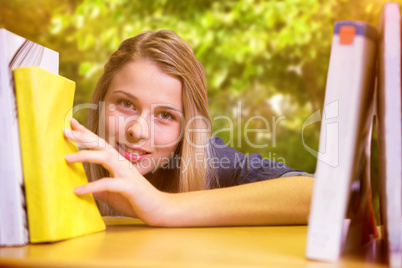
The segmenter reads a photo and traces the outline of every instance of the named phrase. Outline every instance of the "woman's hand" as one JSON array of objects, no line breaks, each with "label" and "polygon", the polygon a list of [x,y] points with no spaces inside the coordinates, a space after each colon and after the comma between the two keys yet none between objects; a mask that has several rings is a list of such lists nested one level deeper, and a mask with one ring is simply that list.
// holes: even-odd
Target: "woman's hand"
[{"label": "woman's hand", "polygon": [[119,157],[119,153],[103,139],[93,133],[83,126],[79,124],[77,120],[72,119],[71,124],[72,130],[66,129],[64,132],[65,137],[84,146],[90,150],[81,150],[75,154],[66,155],[66,161],[70,163],[81,162],[87,162],[99,164],[109,171],[111,178],[103,178],[77,188],[73,191],[78,195],[92,193],[95,198],[110,205],[117,210],[128,216],[137,216],[148,224],[153,225],[157,224],[162,215],[165,210],[163,206],[167,204],[168,195],[159,191],[148,182],[129,161],[122,157]]},{"label": "woman's hand", "polygon": [[66,160],[71,163],[78,162],[87,162],[101,164],[112,174],[114,178],[104,178],[84,185],[75,189],[76,194],[84,194],[93,193],[94,197],[109,204],[116,209],[128,216],[137,216],[150,226],[186,227],[191,226],[222,226],[245,225],[264,225],[305,224],[308,218],[313,182],[313,177],[289,177],[246,184],[227,188],[171,194],[161,192],[154,187],[126,160],[119,159],[117,151],[96,135],[79,124],[76,120],[71,120],[72,131],[65,130],[65,135],[68,139],[77,142],[90,149],[82,151],[66,156]]}]

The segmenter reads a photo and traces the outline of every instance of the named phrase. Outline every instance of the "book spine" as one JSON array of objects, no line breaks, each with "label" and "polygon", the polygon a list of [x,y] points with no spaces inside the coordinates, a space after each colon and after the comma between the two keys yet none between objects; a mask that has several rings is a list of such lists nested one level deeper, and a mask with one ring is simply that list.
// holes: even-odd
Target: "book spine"
[{"label": "book spine", "polygon": [[16,112],[16,102],[12,82],[11,72],[9,70],[9,60],[10,56],[7,52],[8,49],[6,40],[8,37],[8,32],[0,28],[0,126],[0,219],[0,246],[19,246],[28,243],[28,231],[25,202],[23,177],[22,170],[20,150],[18,124],[18,120]]},{"label": "book spine", "polygon": [[30,243],[40,243],[61,240],[105,229],[104,225],[92,195],[76,196],[73,191],[74,188],[87,182],[82,163],[67,164],[64,155],[78,151],[77,147],[65,139],[62,131],[69,123],[71,117],[75,86],[74,82],[37,67],[19,68],[14,70],[18,106],[20,130],[22,157],[30,233]]},{"label": "book spine", "polygon": [[384,232],[383,235],[388,255],[389,265],[392,267],[402,267],[402,231],[401,227],[402,219],[402,157],[401,90],[401,20],[399,3],[386,3],[384,7],[380,21],[380,27],[382,31],[382,37],[379,50],[380,56],[380,63],[378,107],[378,131],[379,165],[379,175],[381,218]]},{"label": "book spine", "polygon": [[310,259],[326,261],[337,261],[340,255],[342,244],[346,236],[345,232],[349,226],[345,224],[345,220],[351,189],[352,178],[356,176],[354,167],[358,155],[357,151],[362,127],[370,124],[361,118],[369,114],[368,110],[372,107],[373,72],[375,64],[376,38],[376,28],[363,22],[343,21],[336,23],[332,43],[329,70],[327,79],[323,118],[322,118],[316,177],[313,192],[306,250],[306,256]]},{"label": "book spine", "polygon": [[[14,73],[15,81],[24,81],[23,85],[16,83],[16,87],[17,103],[22,105],[18,105],[18,109],[20,129],[20,133],[21,151],[25,184],[27,194],[26,198],[28,213],[28,219],[30,231],[30,239],[33,243],[36,234],[40,233],[46,236],[51,237],[51,222],[52,216],[49,211],[47,201],[52,200],[53,194],[46,190],[51,188],[48,184],[52,184],[52,181],[45,181],[46,176],[45,172],[51,172],[42,166],[45,160],[46,155],[40,153],[46,148],[39,148],[47,143],[43,140],[45,136],[41,130],[42,125],[41,116],[41,101],[40,97],[43,90],[39,89],[40,84],[37,79],[36,68],[18,68]],[[55,146],[51,144],[47,146]]]}]

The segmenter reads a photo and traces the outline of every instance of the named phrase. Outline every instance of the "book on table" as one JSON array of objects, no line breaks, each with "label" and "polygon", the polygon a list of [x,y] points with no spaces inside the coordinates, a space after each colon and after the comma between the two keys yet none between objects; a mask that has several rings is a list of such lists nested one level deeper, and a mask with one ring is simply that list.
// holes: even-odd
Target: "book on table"
[{"label": "book on table", "polygon": [[87,180],[82,163],[68,164],[65,160],[65,155],[79,151],[77,146],[63,136],[63,128],[70,128],[75,87],[75,82],[37,67],[15,68],[14,75],[17,101],[22,161],[29,228],[30,243],[56,241],[104,230],[105,225],[92,195],[76,196],[73,191],[75,187],[85,184]]},{"label": "book on table", "polygon": [[400,8],[397,3],[388,3],[384,5],[381,16],[379,26],[381,37],[379,44],[379,70],[378,75],[379,79],[378,96],[377,103],[378,113],[378,130],[377,134],[378,138],[379,182],[380,198],[381,225],[388,262],[391,267],[401,267],[402,265],[402,197],[402,155],[401,94],[401,23]]},{"label": "book on table", "polygon": [[334,28],[329,67],[327,78],[320,137],[318,157],[309,221],[306,250],[306,256],[310,259],[325,261],[337,261],[342,252],[352,249],[369,241],[378,235],[375,224],[371,198],[370,177],[370,153],[371,135],[374,111],[374,83],[378,32],[377,28],[367,23],[358,21],[337,21]]},{"label": "book on table", "polygon": [[18,119],[15,96],[14,81],[13,83],[12,69],[19,67],[30,66],[38,66],[55,74],[58,74],[59,62],[59,57],[58,53],[10,32],[4,29],[0,29],[0,149],[0,246],[21,246],[29,242],[24,193],[24,186],[20,150],[18,123]]}]

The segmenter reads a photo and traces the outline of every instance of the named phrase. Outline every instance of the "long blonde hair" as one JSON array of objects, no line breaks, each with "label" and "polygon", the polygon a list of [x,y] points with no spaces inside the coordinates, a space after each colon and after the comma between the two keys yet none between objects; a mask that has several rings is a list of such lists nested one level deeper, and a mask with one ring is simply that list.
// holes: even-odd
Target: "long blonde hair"
[{"label": "long blonde hair", "polygon": [[[158,168],[157,173],[157,180],[151,181],[154,186],[160,190],[168,192],[183,192],[201,190],[209,187],[209,180],[212,178],[216,179],[216,173],[206,162],[210,154],[208,143],[212,130],[208,110],[207,90],[205,80],[205,74],[202,64],[196,59],[192,48],[175,33],[167,30],[155,31],[145,31],[134,37],[123,41],[117,51],[112,54],[104,68],[104,72],[97,83],[91,102],[98,105],[103,101],[112,79],[116,73],[125,64],[132,61],[149,60],[156,64],[160,70],[166,74],[179,79],[182,85],[182,96],[184,119],[181,123],[185,123],[184,135],[177,147],[175,161],[179,161],[179,167],[187,167],[184,171],[179,168],[166,169]],[[90,181],[109,176],[109,172],[100,165],[94,164],[85,164],[86,172]],[[88,115],[88,128],[99,135],[99,122],[100,118],[99,109],[90,109]],[[102,215],[120,215],[106,204],[98,203]],[[190,129],[202,129],[202,131],[186,131]],[[204,161],[199,161],[201,155]],[[201,119],[193,120],[197,117]]]}]

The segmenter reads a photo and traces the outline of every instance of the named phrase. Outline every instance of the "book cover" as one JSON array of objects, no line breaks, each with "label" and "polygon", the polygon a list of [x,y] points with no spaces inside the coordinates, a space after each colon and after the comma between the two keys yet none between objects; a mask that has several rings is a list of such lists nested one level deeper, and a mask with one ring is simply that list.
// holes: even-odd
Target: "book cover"
[{"label": "book cover", "polygon": [[306,258],[323,261],[337,261],[342,252],[367,242],[377,235],[371,203],[370,184],[370,146],[373,117],[375,64],[378,35],[377,28],[365,22],[353,21],[336,21],[334,29],[324,103],[324,111],[322,119],[318,157],[309,221],[306,250]]},{"label": "book cover", "polygon": [[58,53],[12,33],[4,29],[0,29],[0,139],[0,242],[0,246],[20,246],[28,243],[28,228],[27,224],[23,181],[19,140],[18,119],[15,96],[14,84],[12,74],[12,69],[24,66],[38,66],[58,75],[59,59]]},{"label": "book cover", "polygon": [[75,86],[74,82],[63,77],[51,73],[39,68],[15,68],[14,73],[19,121],[21,150],[30,236],[31,243],[56,241],[104,230],[105,226],[92,195],[76,196],[73,191],[75,187],[85,184],[87,180],[82,163],[68,164],[65,160],[64,155],[79,151],[76,145],[64,138],[63,128],[70,128],[70,124]]},{"label": "book cover", "polygon": [[378,106],[378,145],[380,205],[382,232],[388,260],[390,266],[395,267],[402,267],[402,191],[402,150],[401,99],[401,26],[400,9],[398,3],[386,3],[383,8],[379,24],[379,28],[381,32],[381,38],[379,42],[379,71],[378,76],[379,80],[378,97],[377,108]]}]

